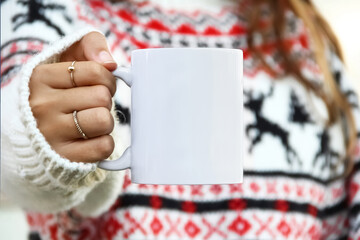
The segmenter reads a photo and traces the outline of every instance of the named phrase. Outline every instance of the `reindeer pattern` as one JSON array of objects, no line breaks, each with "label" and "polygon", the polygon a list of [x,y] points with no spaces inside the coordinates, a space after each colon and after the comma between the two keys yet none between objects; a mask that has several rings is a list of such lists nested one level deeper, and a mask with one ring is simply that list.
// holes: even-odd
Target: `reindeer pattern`
[{"label": "reindeer pattern", "polygon": [[[262,113],[263,104],[265,100],[273,95],[274,88],[275,87],[271,86],[269,91],[266,95],[261,93],[258,97],[254,97],[253,91],[244,91],[244,95],[248,98],[244,103],[244,107],[251,111],[255,116],[255,122],[250,124],[246,126],[245,131],[246,135],[251,141],[249,152],[251,153],[256,145],[260,143],[264,135],[268,134],[274,137],[274,138],[278,138],[283,146],[286,153],[286,159],[289,164],[293,164],[295,160],[301,166],[301,161],[298,156],[294,148],[290,145],[289,140],[289,132],[277,124],[264,117]],[[255,130],[255,137],[251,138],[250,132]]]},{"label": "reindeer pattern", "polygon": [[334,151],[331,147],[329,142],[330,140],[329,134],[327,129],[324,129],[324,131],[318,134],[318,135],[320,142],[320,147],[314,158],[313,163],[315,166],[318,161],[322,156],[323,160],[321,168],[323,170],[327,167],[328,167],[333,170],[335,169],[338,163],[338,160],[340,156],[338,152]]},{"label": "reindeer pattern", "polygon": [[17,3],[21,5],[26,7],[25,12],[14,15],[12,19],[13,26],[13,30],[15,31],[22,26],[26,24],[30,24],[39,21],[44,23],[56,31],[58,35],[63,36],[64,34],[60,27],[53,22],[50,18],[45,15],[45,10],[57,11],[62,13],[63,18],[70,24],[73,20],[66,14],[66,10],[64,6],[57,4],[44,4],[42,0],[18,0]]},{"label": "reindeer pattern", "polygon": [[[313,171],[322,172],[327,175],[332,171],[336,171],[343,156],[342,148],[334,147],[331,141],[332,137],[339,137],[331,134],[328,126],[319,122],[312,116],[310,107],[303,101],[304,97],[301,94],[305,91],[300,91],[301,86],[297,86],[279,87],[279,84],[274,82],[269,84],[268,88],[257,89],[257,87],[244,87],[244,108],[246,112],[252,116],[249,120],[245,122],[245,135],[248,143],[247,154],[251,157],[262,151],[260,161],[265,161],[263,156],[267,156],[267,161],[274,162],[274,167],[278,162],[279,165],[285,164],[292,169],[297,169],[301,172],[304,164],[307,166],[308,171]],[[298,136],[303,136],[303,139],[308,139],[312,136],[309,141],[302,142]],[[280,118],[273,115],[281,115],[281,120],[276,120]],[[284,99],[279,102],[273,99]],[[270,107],[272,111],[264,111]],[[264,146],[270,143],[272,147]],[[278,158],[283,153],[283,159]],[[273,156],[276,151],[276,157]],[[268,153],[263,153],[268,150]],[[281,95],[280,97],[275,94]]]}]

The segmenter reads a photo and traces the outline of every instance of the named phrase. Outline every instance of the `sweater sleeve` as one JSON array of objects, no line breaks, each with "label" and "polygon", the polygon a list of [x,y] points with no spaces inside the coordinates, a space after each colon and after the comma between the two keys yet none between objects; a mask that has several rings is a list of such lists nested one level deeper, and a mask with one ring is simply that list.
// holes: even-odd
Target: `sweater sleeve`
[{"label": "sweater sleeve", "polygon": [[[96,163],[80,163],[72,162],[56,153],[51,147],[37,127],[37,122],[33,115],[28,101],[30,92],[28,83],[33,70],[39,64],[56,62],[61,53],[88,33],[96,29],[76,20],[76,14],[74,4],[78,1],[61,1],[43,2],[35,1],[37,9],[30,5],[32,1],[6,1],[1,4],[2,17],[4,29],[2,35],[1,60],[1,113],[2,117],[1,126],[1,142],[2,146],[1,157],[2,189],[9,198],[27,210],[42,212],[57,212],[76,207],[85,215],[94,215],[99,214],[110,206],[121,189],[122,178],[123,172],[106,172],[97,168]],[[117,147],[109,159],[119,156],[125,147],[116,136],[115,141]],[[120,126],[115,126],[113,135],[119,135]],[[44,9],[49,9],[53,14],[49,13]]]}]

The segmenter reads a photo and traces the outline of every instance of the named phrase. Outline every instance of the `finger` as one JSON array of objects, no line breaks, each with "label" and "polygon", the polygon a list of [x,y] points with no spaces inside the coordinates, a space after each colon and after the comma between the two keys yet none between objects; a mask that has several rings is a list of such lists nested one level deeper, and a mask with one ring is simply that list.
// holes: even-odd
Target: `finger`
[{"label": "finger", "polygon": [[56,147],[56,151],[66,158],[72,161],[77,162],[95,162],[103,160],[109,157],[113,151],[115,145],[112,136],[108,135],[104,135],[95,138],[84,140],[79,140],[72,142],[67,143]]},{"label": "finger", "polygon": [[[77,87],[83,86],[100,85],[104,85],[109,88],[109,90],[113,96],[116,90],[116,79],[111,72],[104,67],[97,63],[93,61],[85,61],[81,62],[77,62],[74,64],[73,77],[75,83]],[[67,69],[71,64],[71,62],[60,62],[62,63],[48,64],[40,65],[35,68],[32,74],[32,79],[39,81],[53,88],[62,89],[70,88],[74,88],[72,83],[70,74]]]},{"label": "finger", "polygon": [[[76,113],[77,120],[80,127],[83,132],[88,138],[92,138],[104,135],[107,135],[111,133],[114,127],[114,119],[110,112],[107,108],[101,107],[93,108],[80,111]],[[67,114],[64,120],[65,124],[64,129],[70,129],[67,131],[62,131],[62,137],[66,140],[71,140],[82,139],[82,135],[81,135],[76,127],[75,122],[73,117],[73,113]]]},{"label": "finger", "polygon": [[105,67],[110,71],[116,70],[117,65],[110,53],[105,36],[98,32],[91,32],[83,37],[80,41],[76,43],[61,55],[60,61],[75,61],[73,60],[82,61],[94,61],[99,63]]},{"label": "finger", "polygon": [[67,114],[72,112],[76,110],[79,111],[92,108],[103,107],[107,108],[110,112],[112,105],[112,97],[110,92],[106,86],[100,85],[93,86],[88,86],[69,89],[64,90],[59,92],[59,101],[63,101],[61,105],[57,104],[60,111]]}]

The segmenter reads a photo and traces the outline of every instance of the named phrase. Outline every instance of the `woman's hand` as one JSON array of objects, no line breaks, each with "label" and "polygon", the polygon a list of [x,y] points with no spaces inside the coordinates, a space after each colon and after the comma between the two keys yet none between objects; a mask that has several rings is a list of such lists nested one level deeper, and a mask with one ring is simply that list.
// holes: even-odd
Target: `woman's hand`
[{"label": "woman's hand", "polygon": [[[59,63],[39,65],[34,69],[30,81],[30,105],[38,124],[38,128],[55,151],[62,156],[72,161],[81,162],[93,162],[105,159],[110,156],[114,148],[114,139],[109,135],[112,131],[114,126],[114,120],[110,112],[112,104],[112,97],[115,93],[116,89],[116,82],[110,71],[115,70],[117,65],[111,56],[108,49],[105,37],[99,33],[93,32],[88,34],[62,54]],[[89,139],[84,139],[77,129],[73,117],[73,112],[77,110],[77,119],[82,130]],[[68,68],[75,60],[73,76],[76,87],[73,86]]]}]

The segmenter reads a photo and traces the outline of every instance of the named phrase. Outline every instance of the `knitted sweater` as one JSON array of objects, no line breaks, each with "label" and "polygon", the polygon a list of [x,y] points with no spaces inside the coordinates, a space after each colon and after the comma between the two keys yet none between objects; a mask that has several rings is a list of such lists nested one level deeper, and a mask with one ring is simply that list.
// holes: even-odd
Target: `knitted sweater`
[{"label": "knitted sweater", "polygon": [[[360,184],[360,156],[359,146],[354,154],[355,164],[353,173],[347,177],[343,177],[344,168],[341,160],[345,154],[344,138],[341,123],[326,126],[327,113],[324,103],[314,95],[310,93],[292,76],[285,76],[278,80],[270,76],[262,66],[249,52],[246,45],[247,27],[245,12],[249,10],[246,1],[199,0],[163,1],[159,0],[143,1],[124,1],[113,3],[97,0],[33,0],[2,1],[1,71],[2,117],[1,125],[2,157],[2,188],[7,195],[26,210],[31,231],[29,239],[257,239],[358,239],[360,235]],[[35,66],[40,64],[57,62],[59,54],[91,31],[99,31],[105,34],[112,54],[120,65],[129,65],[131,50],[152,47],[208,47],[239,48],[244,51],[244,103],[245,137],[244,184],[210,185],[148,185],[131,183],[131,171],[106,172],[97,168],[96,164],[71,162],[57,154],[46,141],[39,129],[29,105],[29,79]],[[310,80],[322,83],[322,76],[311,57],[311,45],[303,24],[293,13],[287,12],[286,42],[301,66],[303,72]],[[130,90],[119,80],[113,112],[116,121],[113,134],[117,146],[109,159],[118,157],[129,144]],[[339,86],[351,103],[357,125],[360,126],[358,103],[341,61],[333,54],[329,53],[329,64]],[[275,44],[262,45],[261,41],[257,41],[269,65],[275,70],[282,71]]]}]

